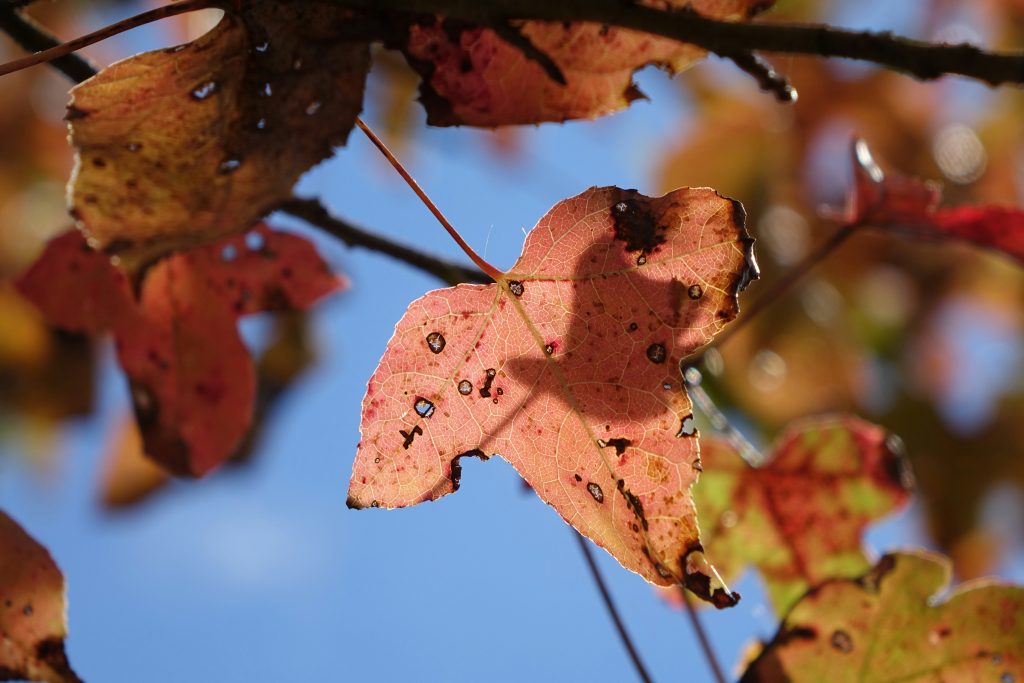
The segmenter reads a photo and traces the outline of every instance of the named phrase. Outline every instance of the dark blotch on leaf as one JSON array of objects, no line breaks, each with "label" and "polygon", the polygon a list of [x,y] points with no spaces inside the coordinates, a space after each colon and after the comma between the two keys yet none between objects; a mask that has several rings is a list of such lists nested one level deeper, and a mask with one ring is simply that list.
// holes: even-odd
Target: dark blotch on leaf
[{"label": "dark blotch on leaf", "polygon": [[444,336],[439,332],[432,332],[426,336],[426,343],[430,351],[435,354],[439,354],[444,350],[446,343]]},{"label": "dark blotch on leaf", "polygon": [[634,190],[622,190],[618,201],[611,206],[611,214],[614,224],[614,235],[616,239],[624,242],[627,251],[640,251],[646,254],[652,252],[666,241],[665,227],[658,224],[654,215],[646,205],[636,198],[639,194]]},{"label": "dark blotch on leaf", "polygon": [[659,364],[664,363],[667,358],[667,354],[664,344],[656,343],[649,346],[646,351],[646,356],[652,363]]},{"label": "dark blotch on leaf", "polygon": [[491,396],[491,392],[490,390],[497,372],[492,368],[487,369],[485,374],[486,376],[484,385],[480,388],[479,393],[481,397],[486,398]]},{"label": "dark blotch on leaf", "polygon": [[424,433],[419,425],[415,425],[411,430],[407,431],[403,430],[399,430],[400,435],[403,437],[403,449],[408,449],[412,444],[416,435],[420,435]]},{"label": "dark blotch on leaf", "polygon": [[600,441],[601,446],[604,447],[610,446],[614,448],[618,456],[622,456],[628,446],[632,445],[632,443],[629,439],[620,437],[606,440],[607,441]]},{"label": "dark blotch on leaf", "polygon": [[460,486],[462,467],[459,460],[464,457],[476,457],[483,461],[489,460],[489,456],[479,449],[473,449],[452,457],[450,465],[450,480],[452,484],[452,492],[457,491]]},{"label": "dark blotch on leaf", "polygon": [[830,640],[831,645],[834,649],[847,654],[853,650],[853,642],[851,636],[846,632],[842,630],[837,630],[832,633]]}]

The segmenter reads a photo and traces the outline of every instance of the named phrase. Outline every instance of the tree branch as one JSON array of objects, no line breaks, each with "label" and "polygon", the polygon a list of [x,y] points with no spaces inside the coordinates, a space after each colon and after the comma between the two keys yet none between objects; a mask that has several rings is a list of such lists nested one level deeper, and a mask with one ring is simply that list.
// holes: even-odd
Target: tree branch
[{"label": "tree branch", "polygon": [[489,283],[493,280],[480,270],[434,257],[370,233],[331,215],[318,199],[294,198],[277,208],[308,223],[336,237],[351,247],[360,247],[383,253],[430,274],[451,285],[467,282],[476,283]]},{"label": "tree branch", "polygon": [[979,80],[994,86],[1006,83],[1024,83],[1024,54],[989,52],[969,44],[946,45],[923,42],[882,32],[855,32],[822,25],[724,21],[706,18],[690,10],[663,10],[621,0],[425,0],[332,0],[336,3],[369,12],[389,11],[410,14],[438,14],[483,26],[499,26],[515,20],[587,21],[633,29],[694,44],[727,58],[739,53],[755,51],[843,58],[872,62],[926,80],[952,74]]},{"label": "tree branch", "polygon": [[[59,41],[14,6],[2,5],[0,9],[0,29],[24,49],[30,52],[39,52],[60,46]],[[84,58],[75,54],[68,54],[52,60],[51,65],[75,82],[84,81],[97,73],[96,69]]]}]

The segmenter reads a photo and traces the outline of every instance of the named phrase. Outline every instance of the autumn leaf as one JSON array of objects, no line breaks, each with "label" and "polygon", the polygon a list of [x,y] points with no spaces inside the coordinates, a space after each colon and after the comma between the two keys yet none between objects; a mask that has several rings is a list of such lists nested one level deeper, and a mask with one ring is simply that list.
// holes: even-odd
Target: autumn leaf
[{"label": "autumn leaf", "polygon": [[955,238],[1000,251],[1020,262],[1024,262],[1024,212],[1020,208],[994,205],[939,207],[943,195],[939,185],[895,174],[886,174],[874,160],[864,140],[855,140],[853,147],[854,182],[847,201],[846,220],[850,223],[863,224],[890,229],[898,233],[921,239],[938,239]]},{"label": "autumn leaf", "polygon": [[617,188],[593,188],[552,208],[529,235],[520,260],[493,285],[463,285],[429,293],[410,305],[370,382],[363,403],[360,443],[350,485],[350,507],[401,507],[439,498],[459,488],[462,458],[501,455],[574,527],[614,555],[624,566],[661,585],[684,582],[704,597],[724,606],[734,601],[703,558],[690,488],[701,466],[689,400],[679,380],[678,361],[705,344],[738,312],[737,293],[757,274],[741,205],[708,189],[681,189],[655,199]]},{"label": "autumn leaf", "polygon": [[251,426],[255,396],[255,373],[247,351],[236,329],[236,319],[250,313],[304,308],[344,283],[330,273],[309,242],[297,236],[271,231],[262,224],[243,236],[236,236],[164,259],[148,270],[136,303],[124,273],[110,265],[108,257],[89,249],[78,232],[69,232],[52,241],[43,255],[16,283],[23,294],[35,303],[52,323],[69,330],[95,333],[113,330],[119,360],[129,379],[136,417],[142,433],[146,453],[177,474],[203,475],[232,454]]},{"label": "autumn leaf", "polygon": [[703,438],[701,452],[703,472],[693,492],[702,524],[705,550],[727,582],[736,578],[747,565],[755,565],[766,583],[769,597],[778,614],[785,613],[811,585],[832,578],[859,576],[871,567],[861,547],[861,533],[871,523],[908,503],[911,478],[900,440],[879,427],[851,416],[813,418],[793,424],[777,441],[763,466],[752,469],[723,438]]},{"label": "autumn leaf", "polygon": [[65,611],[65,579],[47,550],[32,538],[8,515],[0,510],[0,681],[25,679],[50,683],[75,683],[81,681],[71,668],[65,653],[64,640],[67,634]]},{"label": "autumn leaf", "polygon": [[1003,681],[1007,683],[1024,677],[1024,588],[1002,585],[990,580],[971,581],[942,597],[951,575],[948,559],[922,551],[886,555],[863,578],[826,581],[812,589],[785,618],[777,634],[747,670],[741,681],[846,682]]},{"label": "autumn leaf", "polygon": [[[633,72],[653,63],[673,74],[683,70],[704,57],[706,51],[695,46],[627,29],[584,22],[550,22],[528,21],[510,25],[503,33],[439,17],[410,26],[401,48],[411,65],[422,75],[421,96],[431,125],[494,126],[594,118],[628,107],[632,101],[644,97],[632,80]],[[721,19],[747,19],[772,5],[772,0],[647,0],[643,3],[662,8],[690,8],[705,16]],[[564,80],[564,84],[554,78],[552,65]]]},{"label": "autumn leaf", "polygon": [[237,15],[229,12],[213,30],[189,44],[139,55],[115,64],[73,89],[67,115],[77,156],[69,191],[72,214],[94,247],[119,256],[131,271],[164,253],[243,231],[291,194],[292,186],[303,172],[330,155],[332,145],[343,145],[360,109],[369,61],[368,43],[342,36],[347,11],[325,1],[282,3],[266,0],[246,0]]}]

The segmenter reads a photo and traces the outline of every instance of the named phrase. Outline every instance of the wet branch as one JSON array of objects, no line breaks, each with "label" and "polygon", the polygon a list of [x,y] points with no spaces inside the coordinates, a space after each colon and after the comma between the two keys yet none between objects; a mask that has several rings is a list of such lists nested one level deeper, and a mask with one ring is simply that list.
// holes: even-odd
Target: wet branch
[{"label": "wet branch", "polygon": [[652,683],[651,677],[639,655],[625,626],[601,574],[587,540],[574,529],[569,530],[576,539],[597,587],[600,592],[609,615],[612,619],[620,638],[630,657],[640,679],[645,683]]},{"label": "wet branch", "polygon": [[476,283],[488,283],[493,281],[486,274],[475,268],[458,264],[434,257],[366,231],[330,214],[318,199],[294,198],[277,208],[310,224],[339,239],[348,246],[365,248],[385,254],[432,275],[450,285],[467,282]]},{"label": "wet branch", "polygon": [[935,44],[881,32],[852,31],[824,25],[756,22],[733,22],[706,18],[691,10],[665,10],[620,0],[425,0],[332,0],[338,4],[371,12],[389,11],[407,14],[437,14],[479,25],[499,26],[515,20],[586,21],[632,29],[697,45],[725,57],[753,51],[851,59],[872,62],[928,81],[947,75],[959,75],[985,82],[993,86],[1008,83],[1024,84],[1024,53],[1004,53],[987,51],[970,44]]}]

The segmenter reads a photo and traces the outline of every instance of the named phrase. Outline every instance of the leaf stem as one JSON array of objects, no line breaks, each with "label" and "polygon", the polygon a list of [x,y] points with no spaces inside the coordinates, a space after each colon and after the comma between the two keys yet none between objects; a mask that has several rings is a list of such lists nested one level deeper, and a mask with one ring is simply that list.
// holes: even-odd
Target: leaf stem
[{"label": "leaf stem", "polygon": [[714,678],[717,683],[727,683],[727,679],[719,663],[698,615],[688,591],[686,588],[680,587],[680,591],[682,595],[686,610],[697,637],[705,656],[706,660]]},{"label": "leaf stem", "polygon": [[570,533],[575,537],[605,604],[606,608],[631,659],[639,677],[644,683],[652,683],[652,679],[636,649],[612,598],[586,539],[574,529],[570,529]]},{"label": "leaf stem", "polygon": [[490,278],[497,281],[503,277],[503,273],[478,255],[466,242],[411,175],[380,138],[376,134],[361,118],[356,118],[356,124],[377,148],[416,194],[468,257]]},{"label": "leaf stem", "polygon": [[350,247],[361,247],[385,254],[434,276],[450,285],[466,282],[481,283],[488,283],[492,280],[483,272],[477,269],[450,262],[431,256],[362,229],[344,220],[331,215],[318,198],[293,198],[277,208],[339,239]]},{"label": "leaf stem", "polygon": [[862,226],[858,224],[846,224],[838,230],[816,250],[807,256],[784,274],[782,278],[768,291],[757,299],[744,314],[739,317],[735,322],[718,334],[714,342],[684,360],[686,367],[700,364],[709,348],[719,348],[746,326],[753,319],[776,302],[784,294],[818,264],[845,242]]},{"label": "leaf stem", "polygon": [[[83,48],[137,27],[167,18],[204,9],[229,7],[230,3],[225,0],[185,0],[177,3],[157,8],[120,21],[76,39],[58,44],[25,57],[0,65],[0,77],[39,64],[61,59]],[[65,71],[72,79],[80,81],[89,72],[80,66],[72,72]],[[14,13],[14,9],[3,12],[5,19],[10,20],[9,14]],[[8,21],[2,25],[7,29]],[[86,62],[86,68],[91,69]]]}]

